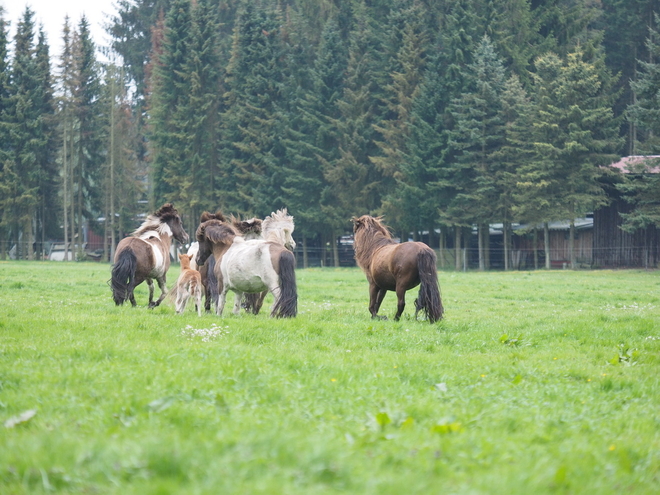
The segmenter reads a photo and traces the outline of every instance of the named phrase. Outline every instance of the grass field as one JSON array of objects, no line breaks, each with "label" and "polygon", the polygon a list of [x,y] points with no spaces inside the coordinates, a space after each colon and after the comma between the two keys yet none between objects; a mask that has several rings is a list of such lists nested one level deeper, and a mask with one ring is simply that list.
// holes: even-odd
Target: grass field
[{"label": "grass field", "polygon": [[[446,319],[435,325],[410,319],[416,290],[408,293],[408,307],[401,322],[370,320],[366,279],[357,269],[311,269],[298,271],[299,317],[289,320],[272,320],[264,314],[234,316],[196,315],[190,305],[185,315],[175,315],[172,303],[147,311],[145,286],[137,290],[138,308],[114,307],[108,285],[108,264],[0,262],[0,494],[79,493],[114,494],[401,494],[660,493],[660,273],[640,271],[440,273]],[[381,313],[394,315],[395,296],[388,294]],[[175,266],[169,276],[170,286],[178,274]]]}]

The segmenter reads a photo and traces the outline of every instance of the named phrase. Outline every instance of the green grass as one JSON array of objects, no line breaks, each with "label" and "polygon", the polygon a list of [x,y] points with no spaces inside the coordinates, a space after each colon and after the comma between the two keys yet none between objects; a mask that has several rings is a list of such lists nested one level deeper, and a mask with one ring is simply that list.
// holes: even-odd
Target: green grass
[{"label": "green grass", "polygon": [[[298,271],[299,317],[289,320],[270,320],[266,306],[262,315],[230,315],[230,302],[222,319],[210,314],[199,319],[189,305],[184,316],[175,315],[172,303],[148,311],[146,286],[137,289],[138,308],[114,306],[108,286],[109,266],[92,263],[0,263],[0,494],[53,493],[184,494],[402,494],[656,493],[660,492],[660,273],[639,271],[467,273],[440,273],[446,319],[435,325],[410,319],[416,291],[408,292],[408,308],[400,322],[370,320],[366,279],[357,269],[311,269]],[[391,316],[395,311],[395,294],[387,294],[381,313]],[[32,409],[36,414],[23,422],[11,420]],[[170,274],[170,286],[178,273],[175,266]]]}]

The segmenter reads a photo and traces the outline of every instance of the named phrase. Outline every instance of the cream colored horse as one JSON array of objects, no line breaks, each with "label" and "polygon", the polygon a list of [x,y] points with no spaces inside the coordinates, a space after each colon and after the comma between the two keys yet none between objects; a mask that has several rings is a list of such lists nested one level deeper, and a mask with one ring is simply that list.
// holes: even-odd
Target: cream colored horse
[{"label": "cream colored horse", "polygon": [[240,314],[242,293],[260,293],[267,290],[273,294],[274,302],[270,316],[281,317],[292,317],[297,315],[297,291],[295,273],[295,259],[292,253],[283,246],[275,242],[260,239],[246,240],[240,236],[234,227],[218,220],[209,220],[198,227],[196,235],[199,244],[198,265],[204,264],[207,258],[212,255],[215,261],[214,272],[218,282],[218,299],[216,305],[216,314],[221,316],[224,309],[227,291],[232,290],[235,294],[234,314]]}]

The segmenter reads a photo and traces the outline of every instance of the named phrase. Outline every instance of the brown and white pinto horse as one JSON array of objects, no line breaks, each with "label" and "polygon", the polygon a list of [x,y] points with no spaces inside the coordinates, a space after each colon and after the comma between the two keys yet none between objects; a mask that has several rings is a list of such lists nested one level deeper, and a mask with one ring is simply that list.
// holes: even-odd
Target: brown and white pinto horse
[{"label": "brown and white pinto horse", "polygon": [[[139,228],[129,237],[124,238],[117,246],[112,273],[111,284],[115,305],[121,305],[128,300],[135,306],[134,288],[146,280],[149,288],[149,308],[153,308],[159,305],[167,294],[166,281],[166,274],[170,265],[170,249],[172,236],[182,244],[187,242],[189,237],[183,228],[181,220],[177,210],[168,202],[160,208],[155,214],[149,215]],[[158,281],[161,294],[157,302],[153,301],[154,288],[153,279]]]},{"label": "brown and white pinto horse", "polygon": [[378,311],[387,291],[395,291],[398,299],[397,312],[394,319],[398,321],[404,311],[406,291],[420,285],[418,297],[415,302],[416,309],[415,318],[421,309],[432,324],[442,318],[443,310],[438,283],[435,252],[428,246],[420,242],[410,242],[398,243],[393,240],[389,231],[382,223],[380,218],[364,215],[353,219],[354,227],[354,248],[356,261],[365,273],[369,284],[370,303],[369,310],[373,318],[379,318]]}]

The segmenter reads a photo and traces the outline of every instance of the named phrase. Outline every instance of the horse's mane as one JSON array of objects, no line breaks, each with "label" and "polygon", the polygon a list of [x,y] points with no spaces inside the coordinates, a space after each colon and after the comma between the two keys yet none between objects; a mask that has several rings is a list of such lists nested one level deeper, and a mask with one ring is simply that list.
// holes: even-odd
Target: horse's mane
[{"label": "horse's mane", "polygon": [[257,238],[261,237],[262,231],[262,220],[257,218],[253,218],[246,220],[241,220],[240,216],[229,215],[229,221],[236,230],[242,235],[249,237],[253,237]]},{"label": "horse's mane", "polygon": [[196,238],[201,243],[207,239],[214,243],[219,243],[223,244],[227,243],[231,243],[238,233],[235,228],[231,225],[217,219],[211,219],[199,225],[196,232]]},{"label": "horse's mane", "polygon": [[288,230],[290,234],[294,232],[295,226],[293,221],[294,217],[288,214],[287,208],[286,208],[273,212],[263,220],[262,226],[263,236],[267,240],[272,232],[284,230]]},{"label": "horse's mane", "polygon": [[211,213],[207,211],[204,211],[201,215],[200,220],[200,224],[212,219],[214,219],[218,220],[222,222],[226,222],[226,218],[222,212],[221,210],[217,210],[216,213]]},{"label": "horse's mane", "polygon": [[153,214],[148,215],[146,219],[131,235],[137,237],[149,231],[157,231],[160,235],[168,233],[171,235],[171,230],[167,222],[168,222],[174,219],[178,216],[178,212],[171,203],[166,203],[157,211]]},{"label": "horse's mane", "polygon": [[363,267],[367,265],[374,252],[381,247],[395,243],[388,229],[382,222],[382,217],[373,217],[368,215],[364,215],[353,219],[354,225],[354,248],[355,258],[359,266]]}]

